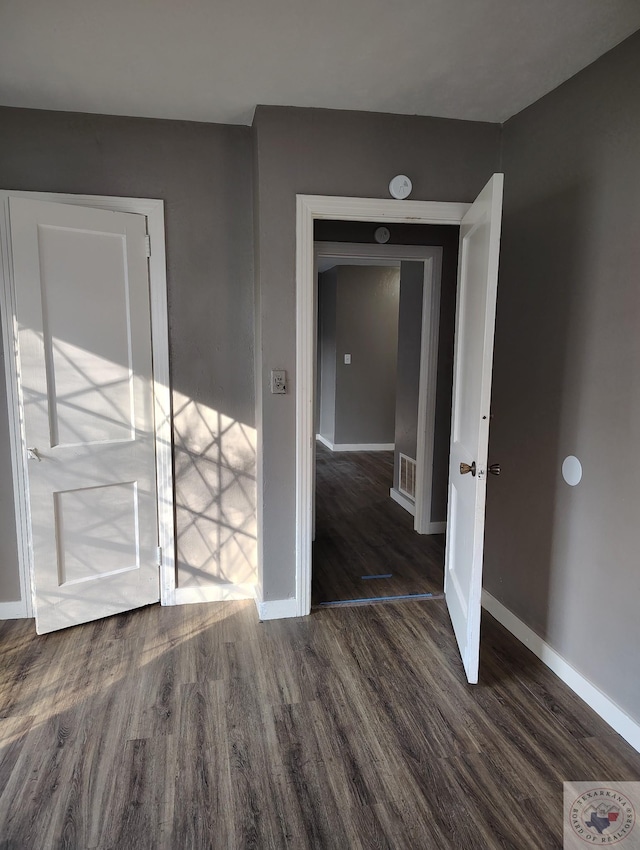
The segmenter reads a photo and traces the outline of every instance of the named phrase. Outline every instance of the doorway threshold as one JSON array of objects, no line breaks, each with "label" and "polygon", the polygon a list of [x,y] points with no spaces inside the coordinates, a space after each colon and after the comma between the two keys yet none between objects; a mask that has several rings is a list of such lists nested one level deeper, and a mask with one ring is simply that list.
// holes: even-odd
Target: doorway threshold
[{"label": "doorway threshold", "polygon": [[320,602],[312,606],[313,609],[317,609],[331,607],[345,607],[360,606],[372,604],[380,604],[392,602],[419,601],[443,599],[445,593],[413,593],[408,594],[393,596],[370,597],[357,599],[353,599],[329,601]]}]

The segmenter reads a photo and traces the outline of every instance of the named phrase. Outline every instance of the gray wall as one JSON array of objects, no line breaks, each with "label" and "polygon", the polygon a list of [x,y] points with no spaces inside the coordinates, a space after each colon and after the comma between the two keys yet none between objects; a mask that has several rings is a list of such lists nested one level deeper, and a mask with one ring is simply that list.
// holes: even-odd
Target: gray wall
[{"label": "gray wall", "polygon": [[280,364],[290,372],[289,393],[282,397],[263,392],[260,414],[262,443],[259,499],[263,501],[262,580],[265,600],[293,597],[295,590],[295,227],[296,193],[388,198],[388,182],[395,173],[407,173],[413,181],[412,199],[472,201],[499,165],[500,126],[490,124],[393,115],[279,107],[258,107],[254,121],[257,163],[256,187],[260,200],[258,220],[260,302],[257,317],[262,341],[257,351],[257,378],[266,389],[270,369]]},{"label": "gray wall", "polygon": [[[395,268],[359,266],[338,266],[336,318],[336,359],[335,444],[394,443],[396,373],[398,333],[399,270]],[[344,354],[351,354],[351,364],[344,364]]]},{"label": "gray wall", "polygon": [[[495,352],[491,460],[502,462],[502,476],[489,482],[485,561],[485,587],[553,646],[568,662],[640,722],[640,676],[638,670],[640,575],[637,534],[640,511],[640,454],[637,449],[640,430],[640,164],[640,32],[510,121],[504,127],[505,204]],[[563,457],[575,453],[583,463],[584,479],[575,489],[565,485],[560,472]]]},{"label": "gray wall", "polygon": [[399,485],[399,454],[402,453],[415,460],[417,456],[417,425],[422,332],[422,310],[424,262],[402,262],[400,273],[399,328],[398,339],[396,404],[395,417],[395,449],[393,486],[397,489]]},{"label": "gray wall", "polygon": [[[362,444],[393,443],[395,434],[395,411],[398,329],[399,268],[351,265],[339,265],[319,275],[318,287],[319,411],[319,433],[333,444]],[[344,354],[351,354],[352,364],[344,364]]]},{"label": "gray wall", "polygon": [[[240,127],[2,108],[0,112],[0,188],[158,198],[165,200],[167,250],[171,372],[173,392],[179,587],[251,579],[256,573],[255,426],[253,356],[252,179],[251,129]],[[6,441],[0,442],[0,466],[6,466],[8,447]]]},{"label": "gray wall", "polygon": [[319,390],[317,397],[319,427],[317,432],[333,444],[335,436],[336,367],[336,316],[337,294],[337,268],[335,267],[318,276],[318,356],[319,360],[318,377]]}]

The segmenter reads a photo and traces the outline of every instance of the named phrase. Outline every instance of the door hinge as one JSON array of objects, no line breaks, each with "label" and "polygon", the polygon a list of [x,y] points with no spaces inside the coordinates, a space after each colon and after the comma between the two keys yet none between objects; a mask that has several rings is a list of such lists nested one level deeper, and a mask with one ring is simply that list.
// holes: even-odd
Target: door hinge
[{"label": "door hinge", "polygon": [[162,547],[158,545],[157,550],[157,562],[158,566],[162,566],[163,561],[162,558],[163,554]]},{"label": "door hinge", "polygon": [[150,235],[145,235],[145,245],[146,255],[148,258],[151,257],[151,242]]}]

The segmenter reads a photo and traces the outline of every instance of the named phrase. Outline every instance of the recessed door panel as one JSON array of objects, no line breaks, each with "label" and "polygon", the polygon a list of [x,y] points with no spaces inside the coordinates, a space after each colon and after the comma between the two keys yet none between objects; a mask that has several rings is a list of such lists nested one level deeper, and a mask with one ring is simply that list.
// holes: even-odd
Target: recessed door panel
[{"label": "recessed door panel", "polygon": [[472,228],[462,241],[460,261],[460,291],[458,301],[460,313],[459,320],[458,344],[459,348],[455,372],[456,395],[453,426],[455,440],[465,446],[473,453],[477,439],[477,425],[476,418],[481,402],[482,383],[471,369],[466,368],[466,364],[478,364],[483,362],[485,335],[475,327],[484,319],[486,308],[486,287],[477,282],[487,276],[487,223],[480,222]]},{"label": "recessed door panel", "polygon": [[60,586],[95,580],[126,571],[140,569],[140,544],[136,519],[138,512],[137,482],[130,482],[97,487],[64,491],[54,494],[55,527],[57,542],[58,578]]},{"label": "recessed door panel", "polygon": [[132,405],[132,366],[129,316],[130,312],[125,235],[121,234],[81,231],[76,229],[38,225],[38,233],[44,345],[45,349],[52,446],[78,444],[108,440],[132,439],[134,428]]}]

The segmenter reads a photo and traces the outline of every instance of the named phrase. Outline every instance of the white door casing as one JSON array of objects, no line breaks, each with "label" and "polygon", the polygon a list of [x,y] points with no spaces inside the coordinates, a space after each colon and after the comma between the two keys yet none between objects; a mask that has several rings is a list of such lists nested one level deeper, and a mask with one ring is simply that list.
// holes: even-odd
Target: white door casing
[{"label": "white door casing", "polygon": [[[372,221],[384,223],[459,224],[470,205],[466,203],[441,202],[303,195],[297,195],[296,248],[296,484],[295,562],[296,568],[295,597],[268,604],[273,608],[273,614],[267,612],[265,603],[259,601],[262,619],[308,615],[311,607],[311,547],[313,531],[313,505],[315,433],[314,386],[314,310],[315,288],[314,265],[315,260],[314,221],[320,219],[333,219],[351,221]],[[262,535],[262,523],[259,523],[259,535]]]},{"label": "white door casing", "polygon": [[[461,221],[456,321],[447,527],[445,563],[445,597],[468,680],[471,684],[478,682],[483,554],[491,387],[503,186],[503,175],[495,173]],[[462,474],[461,465],[473,466],[473,470]]]},{"label": "white door casing", "polygon": [[153,378],[145,217],[140,215],[13,197],[9,200],[24,433],[30,456],[28,463],[28,495],[33,557],[35,614],[39,633],[98,618],[156,601],[159,597],[158,546]]},{"label": "white door casing", "polygon": [[[424,266],[420,358],[420,373],[418,393],[416,475],[416,490],[414,512],[414,530],[421,534],[443,533],[445,522],[434,523],[431,518],[433,462],[435,431],[435,414],[440,318],[440,300],[442,265],[442,248],[437,246],[393,245],[385,244],[315,242],[315,262],[333,262],[337,265],[349,264],[374,266],[396,264],[400,269],[402,262],[421,262]],[[317,288],[318,273],[316,268],[313,275]],[[315,303],[316,310],[318,295],[316,290]],[[315,503],[315,483],[312,495]],[[314,506],[314,536],[315,540],[315,510]],[[315,479],[315,456],[314,452],[314,483]]]}]

